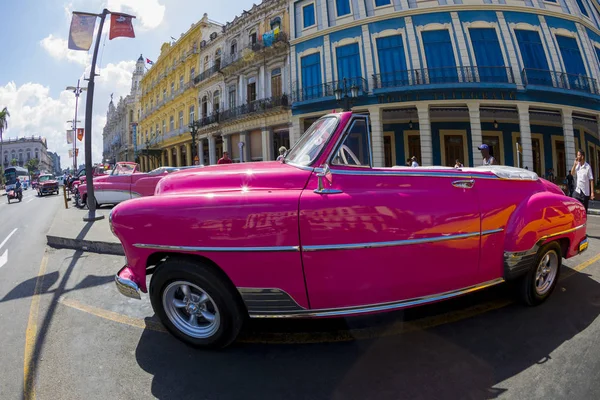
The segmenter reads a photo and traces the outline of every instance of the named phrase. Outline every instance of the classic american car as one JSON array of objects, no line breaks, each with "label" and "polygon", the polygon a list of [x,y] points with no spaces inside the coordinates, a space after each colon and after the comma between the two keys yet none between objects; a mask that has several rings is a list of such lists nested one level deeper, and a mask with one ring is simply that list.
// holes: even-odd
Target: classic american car
[{"label": "classic american car", "polygon": [[[97,205],[108,204],[117,204],[123,201],[134,198],[153,195],[158,181],[171,172],[178,170],[180,168],[168,167],[162,167],[146,173],[139,172],[139,164],[132,162],[118,162],[110,174],[95,175],[93,179],[94,185],[94,193]],[[76,200],[78,207],[83,207],[87,202],[87,187],[85,183],[85,176],[83,176],[77,189]]]},{"label": "classic american car", "polygon": [[112,229],[124,247],[127,263],[114,277],[121,294],[140,299],[140,291],[149,294],[153,308],[167,329],[182,341],[197,347],[224,347],[236,339],[246,317],[261,318],[339,317],[389,311],[447,299],[513,280],[525,304],[539,305],[553,292],[559,277],[562,259],[572,257],[587,249],[586,212],[579,202],[564,195],[557,186],[524,169],[500,166],[455,169],[443,167],[374,167],[368,116],[346,112],[326,115],[315,122],[281,161],[208,166],[197,170],[176,172],[159,181],[154,196],[131,200],[114,207],[109,218]]},{"label": "classic american car", "polygon": [[57,180],[55,180],[53,176],[49,174],[43,174],[39,176],[37,187],[38,196],[42,196],[48,194],[55,194],[53,193],[59,194],[59,185]]}]

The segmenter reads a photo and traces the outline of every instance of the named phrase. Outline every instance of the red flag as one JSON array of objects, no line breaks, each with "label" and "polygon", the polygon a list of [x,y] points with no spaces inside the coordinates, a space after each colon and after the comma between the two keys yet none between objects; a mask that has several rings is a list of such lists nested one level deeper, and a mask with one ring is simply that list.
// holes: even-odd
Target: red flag
[{"label": "red flag", "polygon": [[154,62],[147,58],[146,59],[146,63],[152,65],[154,64]]},{"label": "red flag", "polygon": [[77,128],[77,139],[80,141],[82,141],[84,136],[84,128]]},{"label": "red flag", "polygon": [[134,30],[132,24],[132,16],[130,16],[119,14],[111,14],[111,22],[109,34],[109,41],[117,37],[127,37],[134,38],[135,36]]}]

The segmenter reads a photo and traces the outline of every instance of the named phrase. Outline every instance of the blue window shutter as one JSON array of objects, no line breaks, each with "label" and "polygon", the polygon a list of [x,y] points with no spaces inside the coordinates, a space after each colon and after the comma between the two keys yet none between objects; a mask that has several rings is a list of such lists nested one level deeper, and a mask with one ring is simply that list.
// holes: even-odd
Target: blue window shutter
[{"label": "blue window shutter", "polygon": [[311,26],[315,24],[315,14],[314,3],[303,7],[303,24],[304,28],[310,27]]},{"label": "blue window shutter", "polygon": [[377,46],[380,75],[379,81],[380,87],[394,87],[409,85],[407,71],[405,54],[401,35],[396,35],[376,39]]},{"label": "blue window shutter", "polygon": [[552,85],[552,80],[543,46],[538,31],[520,30],[515,30],[515,33],[523,62],[528,85],[529,84],[533,84]]},{"label": "blue window shutter", "polygon": [[479,77],[479,82],[508,82],[508,76],[498,39],[496,29],[492,28],[470,28],[469,32],[477,65],[477,68],[472,71],[475,78]]},{"label": "blue window shutter", "polygon": [[391,0],[375,0],[375,5],[376,7],[383,6],[391,4]]},{"label": "blue window shutter", "polygon": [[357,81],[357,78],[362,78],[360,63],[359,47],[358,43],[353,43],[348,45],[342,46],[336,48],[337,70],[337,78],[340,82],[345,78],[350,81],[350,84]]},{"label": "blue window shutter", "polygon": [[427,65],[427,70],[425,75],[429,77],[429,83],[439,83],[458,82],[458,72],[456,66],[452,44],[448,30],[435,30],[422,32],[422,37]]},{"label": "blue window shutter", "polygon": [[351,13],[350,6],[350,0],[336,0],[337,17],[338,16],[339,17],[350,14]]},{"label": "blue window shutter", "polygon": [[565,67],[565,71],[568,75],[560,82],[564,84],[568,81],[570,88],[576,88],[586,90],[590,89],[591,80],[586,75],[585,67],[578,44],[575,38],[557,35],[556,37],[559,48]]},{"label": "blue window shutter", "polygon": [[302,100],[308,100],[313,98],[317,98],[322,96],[321,66],[320,53],[316,53],[301,58],[302,94]]},{"label": "blue window shutter", "polygon": [[576,0],[577,3],[581,12],[584,16],[589,17],[589,15],[584,5],[583,0]]}]

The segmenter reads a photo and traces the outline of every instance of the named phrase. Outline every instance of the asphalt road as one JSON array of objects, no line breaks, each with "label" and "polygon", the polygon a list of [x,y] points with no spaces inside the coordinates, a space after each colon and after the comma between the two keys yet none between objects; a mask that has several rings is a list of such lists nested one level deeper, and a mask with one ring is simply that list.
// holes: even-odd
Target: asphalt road
[{"label": "asphalt road", "polygon": [[[113,275],[122,265],[124,258],[63,250],[46,250],[37,242],[27,243],[23,262],[12,256],[13,243],[24,242],[18,230],[0,252],[9,247],[9,263],[0,268],[0,320],[4,329],[0,351],[4,373],[0,375],[0,399],[34,398],[43,399],[283,399],[477,399],[492,398],[515,399],[591,399],[600,397],[600,217],[589,216],[590,249],[582,255],[565,262],[560,283],[551,299],[540,307],[528,308],[516,304],[508,287],[500,286],[437,305],[369,317],[307,321],[265,320],[251,322],[237,344],[220,352],[193,350],[167,334],[155,318],[146,296],[140,301],[124,298],[114,288]],[[30,204],[45,204],[37,207],[40,217],[61,204],[58,200],[36,199]],[[8,228],[0,230],[1,240],[12,231]],[[23,385],[24,376],[30,378],[30,385]],[[0,205],[0,217],[7,209]]]}]

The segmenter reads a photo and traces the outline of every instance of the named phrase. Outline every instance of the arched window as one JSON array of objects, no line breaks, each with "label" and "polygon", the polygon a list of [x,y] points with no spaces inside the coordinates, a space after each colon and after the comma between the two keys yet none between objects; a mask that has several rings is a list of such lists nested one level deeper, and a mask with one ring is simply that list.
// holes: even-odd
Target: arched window
[{"label": "arched window", "polygon": [[26,161],[29,161],[31,158],[31,150],[29,149],[27,149],[26,154]]},{"label": "arched window", "polygon": [[203,96],[201,101],[202,109],[202,118],[206,118],[207,117],[208,105],[207,96]]},{"label": "arched window", "polygon": [[273,18],[270,23],[270,26],[272,30],[280,29],[281,25],[281,18],[279,17],[275,17],[277,18]]},{"label": "arched window", "polygon": [[221,49],[217,49],[215,53],[215,67],[216,69],[220,69],[221,61]]},{"label": "arched window", "polygon": [[209,57],[207,56],[205,56],[204,61],[204,71],[208,70],[209,66]]},{"label": "arched window", "polygon": [[233,55],[237,52],[237,41],[235,40],[234,39],[231,43],[230,50],[230,54]]},{"label": "arched window", "polygon": [[257,33],[255,29],[253,29],[249,31],[249,44],[254,45],[256,44],[257,40]]},{"label": "arched window", "polygon": [[220,109],[220,94],[219,90],[216,90],[213,95],[213,112],[218,112]]}]

